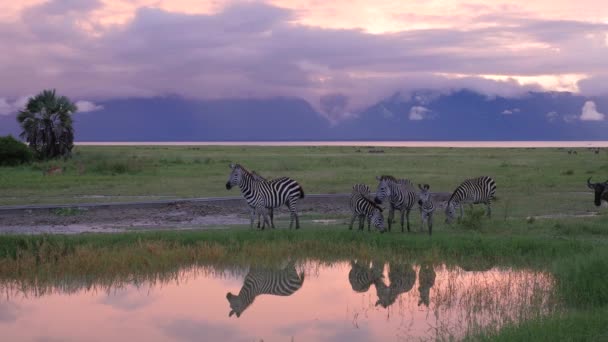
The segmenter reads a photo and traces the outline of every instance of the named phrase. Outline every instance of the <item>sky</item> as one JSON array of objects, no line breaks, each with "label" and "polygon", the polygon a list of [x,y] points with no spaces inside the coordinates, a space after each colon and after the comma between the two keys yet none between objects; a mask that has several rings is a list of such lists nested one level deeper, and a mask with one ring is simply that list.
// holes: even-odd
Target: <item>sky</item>
[{"label": "sky", "polygon": [[[302,98],[330,119],[338,120],[396,92],[424,88],[447,91],[464,87],[490,95],[517,96],[530,90],[568,91],[589,95],[608,95],[608,3],[604,0],[577,0],[450,1],[440,0],[416,1],[388,0],[362,1],[287,0],[249,1],[140,0],[132,1],[108,0],[0,1],[0,46],[5,47],[0,57],[0,114],[8,114],[23,105],[28,97],[45,88],[52,88],[80,102],[81,111],[94,111],[100,108],[96,103],[107,99],[172,95],[201,99],[289,96]],[[421,117],[424,113],[413,112],[413,118]]]}]

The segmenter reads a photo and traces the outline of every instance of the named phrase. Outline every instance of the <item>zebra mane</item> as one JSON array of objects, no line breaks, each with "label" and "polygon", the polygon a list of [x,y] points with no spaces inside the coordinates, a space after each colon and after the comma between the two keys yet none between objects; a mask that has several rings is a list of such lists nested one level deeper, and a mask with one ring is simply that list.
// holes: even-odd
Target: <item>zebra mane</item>
[{"label": "zebra mane", "polygon": [[375,208],[379,210],[381,211],[379,212],[383,212],[383,208],[377,204],[372,200],[368,198],[365,196],[361,196],[363,199],[369,203]]},{"label": "zebra mane", "polygon": [[390,175],[381,175],[379,180],[381,181],[386,180],[390,181],[397,182],[397,179],[394,177]]},{"label": "zebra mane", "polygon": [[238,168],[242,170],[244,172],[250,175],[251,176],[253,176],[251,171],[247,170],[245,167],[240,164],[239,165],[238,163],[234,165],[234,168]]}]

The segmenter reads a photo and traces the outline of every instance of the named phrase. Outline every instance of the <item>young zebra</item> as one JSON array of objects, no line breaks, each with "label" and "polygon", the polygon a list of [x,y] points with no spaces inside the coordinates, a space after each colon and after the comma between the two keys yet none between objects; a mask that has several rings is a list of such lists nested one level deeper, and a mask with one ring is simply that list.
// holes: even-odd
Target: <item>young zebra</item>
[{"label": "young zebra", "polygon": [[[254,215],[258,217],[258,220],[257,227],[260,228],[260,224],[262,219],[265,212],[269,212],[268,213],[270,217],[270,224],[272,228],[275,228],[273,217],[273,209],[271,208],[265,208],[269,210],[264,210],[260,208],[257,208],[259,212]],[[255,180],[262,181],[268,181],[268,180],[254,171],[250,171]],[[251,209],[255,212],[256,208],[250,205]],[[274,180],[269,181],[273,183]]]},{"label": "young zebra", "polygon": [[370,267],[369,261],[365,261],[357,260],[358,261],[351,260],[351,269],[348,276],[349,280],[352,290],[356,292],[363,293],[368,291],[371,285],[379,279],[383,277],[383,270],[384,264],[380,262],[372,262]]},{"label": "young zebra", "polygon": [[[351,195],[351,207],[353,211],[353,215],[348,229],[352,231],[352,227],[356,218],[359,217],[359,230],[364,230],[364,218],[367,218],[370,225],[373,224],[382,234],[385,231],[383,214],[382,213],[382,208],[358,191],[354,191]],[[368,226],[368,230],[370,230],[369,225]]]},{"label": "young zebra", "polygon": [[455,206],[460,206],[460,214],[459,219],[463,218],[463,204],[468,203],[477,204],[482,203],[486,204],[487,212],[487,216],[491,218],[491,200],[495,198],[496,184],[492,178],[487,176],[483,176],[476,178],[468,179],[458,186],[451,196],[447,203],[445,211],[446,215],[446,223],[450,224],[453,220],[455,215]]},{"label": "young zebra", "polygon": [[[298,199],[304,197],[304,192],[301,186],[293,179],[286,177],[280,177],[269,182],[265,181],[256,180],[252,174],[242,166],[238,164],[229,164],[232,171],[226,184],[226,189],[230,190],[234,186],[238,186],[250,207],[258,207],[263,206],[267,208],[277,208],[284,204],[288,207],[291,214],[290,229],[293,227],[294,220],[296,229],[300,228],[298,215],[295,207]],[[253,228],[254,217],[255,213],[252,210],[251,223],[251,228]]]},{"label": "young zebra", "polygon": [[[352,230],[352,226],[356,217],[359,217],[359,223],[361,226],[361,221],[365,217],[356,213],[356,208],[357,202],[360,196],[365,196],[363,197],[369,198],[370,193],[370,189],[367,185],[363,184],[355,184],[352,188],[350,199],[350,208],[353,215],[353,219],[348,229]],[[372,218],[368,217],[368,231],[370,231],[371,223],[371,219]]]},{"label": "young zebra", "polygon": [[394,210],[401,210],[401,225],[402,233],[404,230],[404,215],[407,222],[407,230],[410,231],[410,226],[409,215],[411,210],[417,201],[416,194],[410,181],[405,179],[398,180],[391,176],[384,175],[382,176],[376,177],[379,182],[376,192],[375,202],[379,204],[388,199],[390,204],[390,207],[388,219],[388,231],[391,231],[391,227],[394,220]]},{"label": "young zebra", "polygon": [[423,186],[418,184],[420,191],[418,194],[418,204],[420,209],[421,215],[421,222],[420,231],[423,231],[424,227],[424,223],[426,222],[428,227],[429,235],[432,235],[432,229],[433,221],[432,223],[433,216],[434,210],[435,212],[435,207],[430,191],[429,192],[430,187],[427,183]]},{"label": "young zebra", "polygon": [[231,317],[234,313],[238,317],[252,304],[256,297],[263,294],[267,294],[279,296],[290,296],[302,287],[304,280],[304,272],[298,274],[293,264],[289,264],[285,269],[277,270],[258,268],[251,269],[246,276],[239,294],[235,295],[230,292],[227,293],[226,297],[229,302],[231,309],[228,316]]}]

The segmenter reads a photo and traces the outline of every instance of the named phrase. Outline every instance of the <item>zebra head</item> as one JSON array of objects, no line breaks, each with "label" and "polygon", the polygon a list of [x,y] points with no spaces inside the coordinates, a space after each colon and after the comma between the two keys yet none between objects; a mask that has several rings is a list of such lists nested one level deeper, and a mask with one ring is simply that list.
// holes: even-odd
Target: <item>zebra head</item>
[{"label": "zebra head", "polygon": [[601,200],[603,199],[607,201],[608,201],[608,181],[607,181],[603,183],[591,183],[591,176],[587,181],[587,185],[590,189],[594,190],[595,197],[595,201],[594,202],[596,206],[600,206],[601,204]]},{"label": "zebra head", "polygon": [[375,203],[380,204],[386,199],[389,199],[391,195],[391,188],[389,185],[389,179],[385,176],[377,176],[376,178],[379,182],[374,200]]},{"label": "zebra head", "polygon": [[226,189],[229,190],[234,186],[238,186],[241,182],[243,175],[243,169],[240,164],[230,164],[230,167],[232,170],[229,176],[228,180],[226,184]]},{"label": "zebra head", "polygon": [[430,190],[429,192],[430,187],[427,183],[423,186],[420,184],[418,184],[420,191],[418,194],[418,204],[421,208],[426,202],[427,204],[430,200]]},{"label": "zebra head", "polygon": [[456,214],[455,202],[450,199],[447,203],[445,210],[445,212],[446,218],[445,223],[450,224],[452,223]]},{"label": "zebra head", "polygon": [[226,297],[229,302],[231,309],[229,313],[229,317],[236,313],[237,319],[247,307],[243,302],[240,296],[233,295],[231,292],[228,292],[226,296]]},{"label": "zebra head", "polygon": [[371,215],[371,222],[381,233],[385,233],[385,229],[384,218],[382,212],[382,208],[378,206],[373,211]]}]

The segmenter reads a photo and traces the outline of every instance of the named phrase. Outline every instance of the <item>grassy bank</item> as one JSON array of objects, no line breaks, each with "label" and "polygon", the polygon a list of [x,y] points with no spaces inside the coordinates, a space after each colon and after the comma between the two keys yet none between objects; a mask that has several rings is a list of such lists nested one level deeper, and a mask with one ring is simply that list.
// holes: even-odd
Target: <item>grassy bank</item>
[{"label": "grassy bank", "polygon": [[[576,154],[568,154],[567,149],[463,149],[441,148],[378,148],[385,153],[368,153],[373,148],[355,147],[235,147],[217,146],[195,147],[157,147],[153,146],[107,147],[80,146],[75,149],[74,158],[67,161],[39,163],[28,166],[0,168],[0,204],[63,203],[102,201],[118,201],[175,197],[198,197],[238,195],[238,190],[227,191],[224,186],[229,173],[228,163],[237,162],[268,177],[289,176],[299,181],[308,193],[333,193],[348,192],[353,183],[364,182],[375,188],[375,175],[386,174],[409,178],[416,182],[429,183],[434,191],[452,191],[463,179],[479,175],[491,175],[497,180],[499,200],[494,213],[498,216],[523,216],[569,212],[583,212],[592,207],[592,199],[584,183],[588,176],[603,180],[608,177],[607,151],[603,150],[598,154],[586,149],[578,149]],[[51,165],[60,165],[64,170],[62,175],[44,176],[43,171]]]}]

